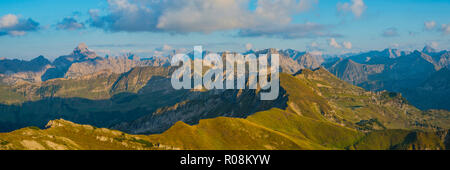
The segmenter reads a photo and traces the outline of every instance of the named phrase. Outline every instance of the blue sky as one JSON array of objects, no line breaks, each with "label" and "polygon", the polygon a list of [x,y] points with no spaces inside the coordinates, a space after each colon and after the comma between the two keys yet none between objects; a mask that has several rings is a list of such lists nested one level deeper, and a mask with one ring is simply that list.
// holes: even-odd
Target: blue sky
[{"label": "blue sky", "polygon": [[79,42],[84,42],[92,49],[101,55],[118,55],[128,52],[136,53],[142,56],[159,55],[174,49],[189,49],[196,45],[203,45],[205,49],[213,51],[235,51],[242,52],[248,49],[278,48],[283,49],[289,48],[317,53],[336,54],[393,48],[405,50],[421,49],[427,44],[439,49],[450,49],[450,1],[444,0],[304,0],[239,0],[235,1],[221,0],[200,0],[161,2],[150,0],[67,0],[63,1],[47,0],[1,0],[0,5],[0,57],[29,59],[42,55],[50,59],[69,53]]}]

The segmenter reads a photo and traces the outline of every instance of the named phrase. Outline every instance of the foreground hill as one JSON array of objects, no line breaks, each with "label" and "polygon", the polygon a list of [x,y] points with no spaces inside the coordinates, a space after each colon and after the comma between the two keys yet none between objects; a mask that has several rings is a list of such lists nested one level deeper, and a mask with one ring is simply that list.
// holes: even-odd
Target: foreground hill
[{"label": "foreground hill", "polygon": [[[6,149],[448,149],[450,136],[448,132],[449,126],[449,113],[444,111],[435,111],[423,112],[410,105],[398,94],[386,92],[373,93],[344,82],[338,79],[324,69],[304,70],[295,75],[281,74],[281,85],[285,92],[287,107],[267,109],[241,118],[225,117],[202,119],[196,124],[189,124],[179,121],[162,133],[150,135],[128,135],[121,132],[84,126],[61,120],[51,121],[48,129],[27,128],[8,133],[0,134],[1,148]],[[145,115],[136,122],[132,120],[131,124],[139,123],[129,127],[146,127],[144,122],[151,122],[152,116]],[[172,109],[162,109],[150,115],[159,116],[170,113],[178,109],[182,113],[186,107],[172,107]],[[195,108],[196,102],[189,105]]]},{"label": "foreground hill", "polygon": [[[294,76],[282,73],[280,81],[283,96],[275,103],[269,104],[287,111],[313,119],[318,120],[332,122],[346,127],[363,131],[390,129],[432,129],[437,130],[450,128],[449,118],[443,115],[450,115],[447,111],[433,111],[441,114],[432,114],[420,110],[410,105],[400,94],[387,92],[370,92],[363,89],[340,80],[323,68],[312,71],[306,69]],[[218,100],[214,97],[201,100],[187,100],[176,104],[172,106],[164,107],[155,112],[141,117],[136,120],[113,127],[130,133],[142,133],[147,134],[155,132],[155,124],[158,122],[168,122],[178,119],[192,125],[198,122],[189,120],[193,118],[185,115],[222,115],[229,115],[237,110],[224,109],[222,108],[235,107],[241,108],[239,110],[252,108],[259,105],[251,101],[255,101],[254,98],[246,99],[242,97],[231,105],[216,101],[228,101],[226,100]],[[253,96],[256,94],[249,93],[242,96]],[[282,106],[279,102],[283,102],[287,107]],[[171,119],[161,119],[162,116]],[[244,102],[246,107],[241,107]]]},{"label": "foreground hill", "polygon": [[122,127],[126,124],[147,115],[164,111],[170,111],[172,106],[176,108],[185,108],[185,106],[192,106],[181,112],[173,112],[166,114],[157,114],[153,116],[152,123],[147,123],[151,129],[128,128],[125,132],[134,133],[160,133],[166,130],[179,120],[191,124],[196,124],[200,119],[213,118],[221,116],[234,117],[245,117],[259,111],[266,110],[275,107],[284,108],[286,104],[286,98],[281,95],[279,99],[272,101],[261,101],[259,94],[256,90],[245,90],[241,91],[229,90],[194,91],[173,89],[170,82],[170,76],[175,68],[169,67],[136,67],[128,72],[121,74],[100,73],[82,77],[78,79],[57,79],[37,84],[21,84],[13,86],[1,86],[0,101],[6,104],[0,104],[0,131],[6,132],[29,126],[35,126],[43,128],[49,120],[61,118],[79,123],[93,125],[99,127],[115,128]]},{"label": "foreground hill", "polygon": [[325,121],[320,121],[278,109],[273,109],[268,111],[259,112],[245,119],[239,118],[218,118],[202,120],[198,125],[192,126],[179,122],[162,134],[145,136],[146,135],[130,135],[119,131],[97,128],[87,125],[80,125],[63,120],[50,121],[47,125],[48,129],[43,130],[33,127],[21,129],[13,132],[0,134],[0,149],[51,150],[76,150],[80,149],[97,150],[113,149],[128,150],[144,150],[201,149],[213,150],[230,149],[248,150],[281,149],[301,150],[318,149],[322,150],[329,149],[361,149],[365,150],[410,149],[450,149],[450,135],[448,131],[440,131],[436,132],[412,130],[379,130],[366,133]]}]

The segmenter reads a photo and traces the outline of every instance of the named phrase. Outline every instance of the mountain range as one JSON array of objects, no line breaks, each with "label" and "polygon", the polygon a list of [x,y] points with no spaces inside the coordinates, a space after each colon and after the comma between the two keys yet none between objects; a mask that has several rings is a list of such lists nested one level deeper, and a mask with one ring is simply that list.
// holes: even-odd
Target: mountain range
[{"label": "mountain range", "polygon": [[[337,59],[327,59],[304,52],[293,50],[283,50],[269,49],[251,52],[257,54],[280,54],[280,95],[275,101],[259,101],[261,89],[225,90],[174,90],[170,84],[171,73],[177,68],[169,66],[170,57],[143,59],[131,54],[120,57],[99,57],[84,44],[80,44],[70,55],[62,56],[51,62],[42,57],[29,61],[11,60],[5,59],[0,61],[1,80],[0,89],[0,130],[6,133],[0,133],[0,149],[148,149],[152,150],[165,149],[366,149],[450,149],[450,112],[445,110],[428,110],[416,105],[417,99],[427,96],[432,100],[438,97],[446,97],[449,71],[445,61],[448,56],[448,51],[437,52],[428,47],[421,51],[405,52],[394,50],[375,51]],[[433,105],[421,105],[430,108],[445,106],[447,101],[429,101]],[[10,69],[6,63],[34,66]]]},{"label": "mountain range", "polygon": [[[353,84],[372,91],[379,91],[384,90],[402,93],[412,104],[422,109],[450,109],[450,104],[447,96],[450,96],[448,92],[440,88],[435,84],[431,85],[431,82],[444,80],[449,75],[445,75],[446,71],[449,67],[450,51],[442,51],[438,52],[427,45],[422,51],[405,52],[393,49],[388,49],[381,51],[373,51],[353,56],[342,58],[338,61],[325,64],[324,66],[339,78]],[[424,86],[427,86],[429,91],[436,93],[442,94],[441,97],[430,97],[430,94],[424,93]],[[435,88],[435,90],[430,90],[430,88]]]},{"label": "mountain range", "polygon": [[[191,109],[200,109],[211,103],[191,101],[181,102],[146,115],[119,128],[130,132],[145,132],[154,129],[155,119],[162,121],[168,121],[180,118],[184,121],[177,121],[162,133],[152,133],[148,135],[132,135],[119,131],[78,124],[60,119],[49,121],[43,130],[38,127],[28,127],[8,133],[0,134],[0,148],[5,149],[135,149],[147,149],[152,150],[165,149],[293,149],[297,150],[312,149],[438,149],[448,149],[450,141],[448,112],[440,111],[421,111],[410,105],[398,94],[387,92],[373,93],[340,80],[324,69],[313,70],[305,70],[295,75],[281,73],[281,83],[285,93],[282,98],[288,99],[275,102],[287,104],[279,108],[275,107],[267,110],[261,111],[242,117],[236,117],[232,115],[224,115],[213,118],[203,118],[196,123],[187,124],[187,118],[194,119],[199,115],[192,114]],[[164,115],[175,115],[168,119],[160,119]],[[184,116],[179,114],[190,113]]]}]

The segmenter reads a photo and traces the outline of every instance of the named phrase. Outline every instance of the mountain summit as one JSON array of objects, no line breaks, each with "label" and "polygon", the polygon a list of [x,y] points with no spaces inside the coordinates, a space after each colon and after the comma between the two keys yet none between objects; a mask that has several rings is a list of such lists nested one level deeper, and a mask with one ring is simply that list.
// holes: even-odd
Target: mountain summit
[{"label": "mountain summit", "polygon": [[94,52],[88,49],[88,46],[84,43],[80,43],[74,50],[72,54],[72,56],[76,56],[83,59],[90,59],[98,57],[96,56],[98,55]]},{"label": "mountain summit", "polygon": [[427,45],[427,47],[426,45],[422,51],[424,53],[428,54],[432,53],[436,53],[438,51],[436,49],[432,48],[432,47]]},{"label": "mountain summit", "polygon": [[80,43],[75,49],[74,51],[79,51],[84,53],[85,52],[89,51],[88,48],[88,46],[84,43]]}]

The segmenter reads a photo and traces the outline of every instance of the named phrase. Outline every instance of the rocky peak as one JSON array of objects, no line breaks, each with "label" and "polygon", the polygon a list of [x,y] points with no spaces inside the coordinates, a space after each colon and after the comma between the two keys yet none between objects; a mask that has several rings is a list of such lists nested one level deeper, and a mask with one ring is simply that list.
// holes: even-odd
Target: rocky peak
[{"label": "rocky peak", "polygon": [[399,50],[397,49],[393,49],[390,48],[386,49],[382,52],[386,53],[387,56],[392,59],[395,58],[397,58],[401,56],[402,54],[403,53]]},{"label": "rocky peak", "polygon": [[436,53],[437,52],[436,49],[432,48],[432,47],[427,45],[427,47],[426,45],[422,51],[424,53],[430,54],[431,53]]},{"label": "rocky peak", "polygon": [[58,119],[56,120],[50,120],[45,127],[48,128],[54,128],[58,127],[71,126],[76,125],[73,122],[67,121],[63,119]]},{"label": "rocky peak", "polygon": [[72,55],[77,56],[82,56],[83,59],[85,57],[89,58],[93,58],[97,57],[96,53],[88,49],[88,46],[84,43],[80,43],[73,51]]},{"label": "rocky peak", "polygon": [[84,53],[89,51],[88,47],[85,43],[81,43],[74,49],[74,53],[79,52],[80,53]]},{"label": "rocky peak", "polygon": [[272,48],[268,48],[270,49],[266,49],[255,52],[258,54],[276,54],[280,53],[276,50],[278,49]]},{"label": "rocky peak", "polygon": [[299,64],[305,68],[314,69],[319,68],[324,61],[322,57],[318,56],[313,56],[312,54],[308,53],[304,53],[303,55],[295,57],[295,59],[293,59],[299,63]]},{"label": "rocky peak", "polygon": [[35,58],[31,60],[31,62],[41,64],[51,64],[51,62],[43,56],[42,55],[40,56]]}]

